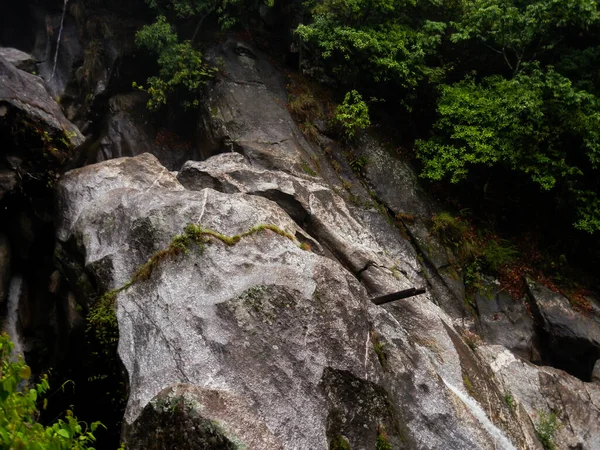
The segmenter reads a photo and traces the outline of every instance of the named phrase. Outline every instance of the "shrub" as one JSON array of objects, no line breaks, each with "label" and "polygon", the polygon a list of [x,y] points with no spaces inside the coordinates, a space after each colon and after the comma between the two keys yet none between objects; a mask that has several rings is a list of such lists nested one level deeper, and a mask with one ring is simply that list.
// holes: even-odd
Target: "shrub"
[{"label": "shrub", "polygon": [[369,127],[371,124],[369,116],[369,110],[367,105],[363,100],[361,96],[355,89],[346,94],[343,103],[337,107],[335,114],[335,121],[342,129],[343,134],[346,139],[351,139],[355,137],[358,132]]},{"label": "shrub", "polygon": [[[1,362],[0,381],[0,448],[12,449],[43,450],[93,450],[92,444],[96,441],[93,432],[102,424],[98,422],[91,423],[88,429],[86,424],[78,421],[71,411],[67,410],[65,414],[65,420],[59,419],[52,424],[45,426],[38,422],[39,412],[37,405],[38,400],[48,391],[49,387],[46,375],[42,377],[37,384],[33,385],[28,381],[31,376],[31,371],[20,356],[16,362],[11,354],[14,345],[6,334],[0,334],[0,358]],[[47,403],[46,398],[43,402],[44,408]]]},{"label": "shrub", "polygon": [[148,109],[154,111],[167,104],[167,100],[171,97],[176,96],[180,97],[182,106],[186,109],[198,107],[202,87],[212,78],[216,70],[204,63],[201,52],[193,48],[190,41],[178,42],[178,37],[166,20],[164,16],[159,16],[155,23],[143,27],[136,35],[136,46],[158,56],[159,75],[147,78],[147,87],[133,83],[134,88],[147,91],[151,97],[147,104]]},{"label": "shrub", "polygon": [[385,428],[381,425],[379,425],[378,430],[376,441],[376,450],[392,450],[392,446],[389,440],[389,437],[385,430]]},{"label": "shrub", "polygon": [[488,241],[483,250],[483,259],[486,267],[496,272],[502,267],[515,261],[518,256],[518,252],[514,246],[508,241],[499,239],[497,240],[492,239]]},{"label": "shrub", "polygon": [[558,427],[558,421],[556,413],[552,412],[548,413],[543,411],[538,412],[539,417],[536,426],[536,431],[540,440],[544,446],[545,450],[554,450],[556,447],[554,443],[554,436]]},{"label": "shrub", "polygon": [[433,217],[433,223],[431,231],[441,239],[445,244],[455,244],[463,240],[463,238],[468,229],[466,224],[459,219],[446,212],[443,212]]}]

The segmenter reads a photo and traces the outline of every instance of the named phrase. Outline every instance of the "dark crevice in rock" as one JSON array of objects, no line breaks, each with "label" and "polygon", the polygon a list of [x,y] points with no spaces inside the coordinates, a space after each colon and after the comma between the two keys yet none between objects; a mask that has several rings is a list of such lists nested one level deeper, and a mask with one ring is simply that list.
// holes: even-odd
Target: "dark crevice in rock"
[{"label": "dark crevice in rock", "polygon": [[543,366],[549,366],[563,370],[572,375],[585,382],[590,382],[595,363],[600,359],[600,348],[594,343],[582,336],[569,335],[563,335],[548,327],[538,306],[532,296],[528,291],[528,297],[529,303],[534,319],[536,327],[536,333],[538,337],[541,360],[533,362]]},{"label": "dark crevice in rock", "polygon": [[375,263],[371,261],[369,261],[364,267],[358,270],[354,273],[355,276],[360,277],[360,275],[371,267],[375,265]]},{"label": "dark crevice in rock", "polygon": [[277,203],[298,225],[298,226],[306,231],[307,223],[309,216],[309,212],[305,210],[304,206],[292,195],[283,192],[279,189],[270,189],[255,193],[250,193],[253,195],[259,195]]}]

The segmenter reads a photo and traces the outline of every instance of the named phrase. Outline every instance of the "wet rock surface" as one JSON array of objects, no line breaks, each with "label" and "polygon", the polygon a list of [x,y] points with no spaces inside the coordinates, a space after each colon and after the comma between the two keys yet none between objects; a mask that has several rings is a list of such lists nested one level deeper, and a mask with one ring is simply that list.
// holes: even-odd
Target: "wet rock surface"
[{"label": "wet rock surface", "polygon": [[[158,161],[149,154],[88,166],[65,176],[59,191],[66,202],[65,214],[77,217],[61,221],[62,241],[77,240],[80,254],[85,255],[85,270],[106,281],[108,289],[128,282],[136,268],[191,222],[229,236],[239,235],[259,224],[272,224],[290,234],[289,238],[267,229],[240,238],[233,246],[213,237],[202,247],[191,246],[186,254],[161,262],[146,280],[138,280],[117,295],[117,313],[120,335],[119,354],[128,372],[130,395],[125,417],[131,442],[148,413],[147,406],[163,389],[183,383],[212,395],[236,399],[259,423],[253,428],[242,426],[236,415],[224,415],[217,406],[203,405],[202,418],[218,421],[228,439],[264,443],[261,448],[328,448],[337,438],[349,441],[353,448],[371,448],[382,428],[394,448],[494,448],[496,440],[449,387],[469,396],[463,381],[465,346],[451,328],[451,319],[424,295],[382,307],[371,304],[365,285],[337,259],[300,248],[299,236],[324,248],[318,237],[302,229],[278,203],[258,195],[264,182],[293,196],[291,189],[294,185],[298,204],[326,187],[279,172],[259,169],[260,177],[237,156],[221,155],[205,162],[204,171],[217,179],[232,175],[231,163],[244,174],[237,188],[186,190],[166,171],[162,185],[148,176],[148,168],[158,169]],[[490,381],[481,385],[497,407],[493,430],[505,430],[515,442],[526,442],[520,424],[498,403],[501,395]],[[328,215],[329,225],[343,230],[352,216],[330,194],[309,200],[314,215]],[[345,248],[364,248],[365,242],[375,246],[373,237],[356,221],[345,237]],[[473,358],[468,365],[472,380],[486,379],[484,367]],[[95,173],[102,174],[83,197],[76,195]],[[363,404],[350,401],[360,391]]]},{"label": "wet rock surface", "polygon": [[531,308],[544,334],[544,358],[553,366],[563,369],[585,381],[589,381],[591,376],[594,365],[600,357],[600,320],[594,315],[586,315],[573,310],[567,298],[537,283],[528,281],[528,293],[531,304]]},{"label": "wet rock surface", "polygon": [[529,420],[539,429],[545,423],[552,429],[551,440],[558,449],[594,449],[600,447],[600,386],[595,383],[586,383],[560,370],[549,367],[538,367],[520,359],[502,346],[488,346],[478,350],[489,363],[492,370],[498,377],[504,388],[506,393],[514,402],[514,409],[523,407],[525,415],[521,414],[521,422]]},{"label": "wet rock surface", "polygon": [[302,161],[310,165],[312,149],[299,130],[286,108],[287,96],[284,76],[269,60],[266,55],[247,43],[231,39],[222,45],[212,48],[207,54],[207,59],[221,66],[221,75],[207,93],[207,98],[203,108],[201,126],[205,135],[201,147],[205,158],[215,153],[234,150],[246,156],[255,166],[271,169],[302,172]]}]

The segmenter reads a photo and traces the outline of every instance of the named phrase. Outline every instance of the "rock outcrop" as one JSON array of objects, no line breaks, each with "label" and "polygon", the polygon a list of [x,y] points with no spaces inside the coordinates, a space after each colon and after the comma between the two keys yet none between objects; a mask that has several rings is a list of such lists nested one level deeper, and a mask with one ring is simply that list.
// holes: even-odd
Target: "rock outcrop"
[{"label": "rock outcrop", "polygon": [[66,119],[59,105],[48,95],[41,78],[20,70],[0,55],[0,120],[6,120],[10,118],[14,122],[13,116],[30,121],[39,123],[43,130],[53,135],[65,137],[73,147],[83,142],[83,137],[77,128]]},{"label": "rock outcrop", "polygon": [[[149,96],[145,93],[138,91],[112,96],[108,102],[108,110],[105,128],[101,134],[99,141],[91,146],[92,150],[87,157],[87,163],[93,163],[128,156],[135,156],[145,153],[150,153],[156,156],[162,164],[171,170],[178,170],[185,162],[198,156],[191,143],[177,142],[160,143],[158,137],[159,133],[152,124],[152,116],[145,106]],[[167,136],[174,140],[174,136]]]},{"label": "rock outcrop", "polygon": [[[507,399],[520,414],[520,421],[530,420],[547,437],[547,443],[552,443],[556,449],[595,449],[600,447],[600,386],[596,383],[586,383],[560,370],[549,367],[538,367],[520,359],[503,347],[499,346],[482,347],[478,351],[489,363],[491,368],[502,384]],[[526,414],[522,414],[523,409]]]},{"label": "rock outcrop", "polygon": [[486,279],[481,290],[475,295],[475,299],[478,313],[478,323],[483,340],[487,343],[501,345],[510,350],[517,355],[531,362],[540,363],[542,359],[539,338],[534,320],[529,311],[526,299],[515,300],[506,292],[502,290],[498,282],[490,279]]},{"label": "rock outcrop", "polygon": [[586,381],[590,380],[594,365],[600,357],[600,319],[594,315],[585,315],[574,310],[569,303],[568,299],[546,287],[532,281],[528,281],[528,293],[532,310],[544,334],[545,357],[552,366],[565,370]]},{"label": "rock outcrop", "polygon": [[36,70],[36,60],[33,56],[22,51],[14,48],[6,47],[0,47],[0,56],[13,65],[19,69],[33,74]]},{"label": "rock outcrop", "polygon": [[221,73],[215,85],[209,89],[202,116],[201,128],[205,137],[202,141],[203,157],[207,157],[220,152],[234,150],[242,154],[256,166],[271,169],[302,172],[302,164],[311,165],[312,149],[296,125],[286,108],[287,98],[285,87],[285,80],[280,70],[276,69],[266,55],[251,46],[236,40],[228,40],[225,44],[213,48],[207,54],[208,60],[221,66]]},{"label": "rock outcrop", "polygon": [[242,155],[237,153],[224,153],[203,162],[187,162],[179,173],[178,178],[187,189],[198,190],[208,187],[229,193],[240,192],[267,198],[278,204],[297,224],[315,238],[318,246],[315,250],[337,259],[352,273],[363,282],[372,295],[383,295],[412,287],[412,283],[418,279],[415,273],[410,279],[406,270],[412,270],[403,264],[401,260],[394,260],[387,255],[384,250],[369,232],[350,213],[344,201],[329,188],[313,179],[303,179],[278,171],[270,171],[251,167]]},{"label": "rock outcrop", "polygon": [[[304,139],[285,108],[285,93],[279,72],[264,55],[244,43],[230,40],[207,53],[216,61],[220,55],[223,75],[209,92],[201,126],[206,133],[202,161],[187,161],[178,173],[170,172],[151,154],[109,160],[66,173],[58,185],[58,256],[68,284],[82,286],[76,293],[81,304],[107,290],[114,299],[120,337],[118,352],[128,375],[129,397],[124,419],[124,436],[129,448],[167,448],[172,442],[184,448],[337,449],[371,449],[379,441],[397,449],[539,449],[553,441],[561,448],[595,449],[599,435],[592,424],[597,415],[596,385],[583,382],[559,370],[533,366],[502,347],[483,345],[465,328],[478,329],[489,343],[501,344],[527,359],[545,361],[536,339],[536,327],[523,302],[512,302],[499,291],[490,298],[477,297],[478,321],[466,314],[464,283],[448,271],[451,257],[443,246],[429,235],[428,222],[438,207],[424,196],[407,165],[401,167],[371,139],[360,144],[370,160],[362,171],[373,187],[374,195],[358,180],[352,190],[360,199],[348,205],[322,154]],[[372,297],[427,284],[429,293],[378,307],[371,302]],[[570,426],[543,435],[540,420],[555,420]],[[385,215],[362,198],[372,195],[385,202]],[[399,213],[405,236],[384,216]],[[116,143],[107,158],[118,155],[125,139]],[[384,173],[392,166],[396,175],[391,181]],[[317,177],[312,165],[317,166],[325,178]]]},{"label": "rock outcrop", "polygon": [[[188,445],[210,437],[255,448],[327,448],[338,439],[348,440],[353,448],[370,448],[381,434],[396,448],[506,448],[521,447],[531,438],[511,413],[485,369],[452,328],[452,320],[424,295],[383,307],[373,306],[359,276],[345,267],[348,248],[379,262],[385,260],[372,236],[324,186],[282,173],[247,167],[241,155],[220,155],[199,165],[189,163],[180,175],[184,180],[193,165],[213,186],[194,191],[185,190],[150,154],[92,165],[65,175],[59,189],[64,218],[58,232],[62,242],[74,241],[85,262],[83,268],[106,289],[125,286],[116,299],[120,335],[119,353],[129,376],[130,395],[125,420],[132,446],[141,429],[165,414],[165,404],[180,404],[189,410],[185,422],[204,424],[186,432]],[[191,223],[206,229],[206,242],[172,258],[162,258],[146,278],[133,277],[137,268]],[[303,229],[280,205],[262,196],[266,188],[310,206],[311,220],[321,221],[323,241]],[[491,419],[473,408],[471,394],[487,400]],[[337,241],[329,236],[337,229],[346,231],[344,245],[336,250]],[[165,429],[181,434],[172,419],[162,418]],[[309,241],[317,253],[300,244]],[[216,437],[204,430],[219,430]]]}]

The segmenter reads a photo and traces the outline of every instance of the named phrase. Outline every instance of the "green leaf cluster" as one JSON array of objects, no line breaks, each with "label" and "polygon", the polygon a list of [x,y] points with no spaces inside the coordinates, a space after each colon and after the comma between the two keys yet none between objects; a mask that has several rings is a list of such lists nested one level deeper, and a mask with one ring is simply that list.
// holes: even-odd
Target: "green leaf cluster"
[{"label": "green leaf cluster", "polygon": [[357,80],[366,83],[392,82],[409,90],[417,86],[423,79],[437,75],[440,68],[427,63],[426,58],[434,54],[439,45],[446,25],[439,21],[423,19],[419,11],[437,2],[406,0],[325,0],[315,4],[311,9],[313,20],[309,23],[300,25],[295,32],[303,41],[317,51],[319,56],[325,64],[339,79],[349,84],[355,84]]},{"label": "green leaf cluster", "polygon": [[483,171],[487,167],[500,166],[524,174],[544,192],[559,187],[578,206],[576,227],[591,232],[600,230],[600,210],[586,209],[594,199],[588,181],[598,178],[600,105],[594,95],[574,87],[570,80],[549,67],[543,70],[536,66],[532,66],[510,79],[495,75],[478,81],[468,78],[455,84],[442,86],[437,110],[438,116],[431,139],[417,141],[417,151],[424,163],[424,176],[434,180],[450,179],[453,184],[466,180],[472,171]]},{"label": "green leaf cluster", "polygon": [[342,128],[343,134],[346,139],[351,139],[355,137],[359,131],[368,128],[371,124],[368,105],[364,101],[358,91],[352,90],[346,94],[343,103],[337,107],[335,114],[335,122]]},{"label": "green leaf cluster", "polygon": [[156,56],[159,69],[158,75],[147,78],[147,87],[141,86],[134,83],[134,88],[147,91],[150,95],[147,105],[148,109],[155,111],[166,104],[170,99],[179,98],[182,106],[186,109],[199,107],[201,89],[217,70],[204,63],[201,52],[193,48],[190,41],[178,42],[178,37],[164,16],[159,16],[153,24],[144,26],[136,35],[136,46]]},{"label": "green leaf cluster", "polygon": [[[316,57],[317,64],[343,86],[369,95],[396,100],[395,106],[387,100],[386,105],[428,119],[418,126],[416,148],[423,167],[423,176],[429,179],[466,185],[474,195],[485,196],[487,184],[494,174],[502,174],[525,191],[538,195],[544,208],[555,207],[557,213],[571,221],[574,228],[591,234],[600,231],[600,177],[598,172],[600,136],[600,76],[597,68],[600,61],[600,12],[597,0],[315,0],[307,3],[308,18],[295,30],[309,56]],[[351,117],[358,117],[344,105],[337,113],[353,133]]]},{"label": "green leaf cluster", "polygon": [[[58,419],[52,424],[45,426],[38,422],[39,412],[37,405],[49,388],[47,377],[43,375],[37,384],[30,383],[31,370],[23,361],[21,357],[16,358],[12,353],[13,345],[6,333],[0,335],[0,448],[23,450],[92,450],[95,440],[94,433],[101,423],[95,422],[89,425],[78,421],[70,410],[66,411],[64,419]],[[42,402],[45,408],[47,399]]]},{"label": "green leaf cluster", "polygon": [[270,7],[274,6],[274,0],[168,0],[146,0],[146,3],[153,9],[157,11],[161,14],[171,14],[180,19],[185,19],[194,18],[202,21],[208,16],[214,13],[223,29],[228,29],[239,23],[242,18],[247,14],[249,10],[257,10],[260,4],[264,4]]}]

